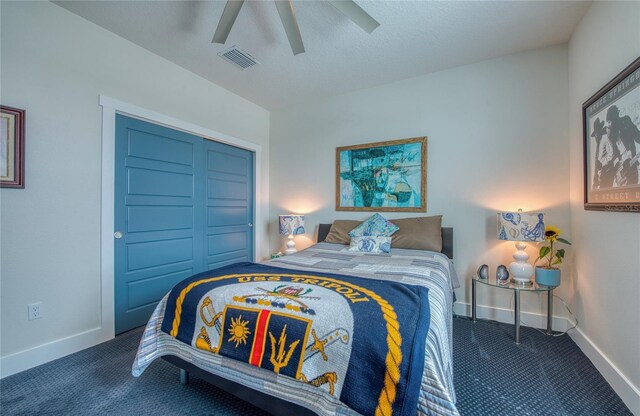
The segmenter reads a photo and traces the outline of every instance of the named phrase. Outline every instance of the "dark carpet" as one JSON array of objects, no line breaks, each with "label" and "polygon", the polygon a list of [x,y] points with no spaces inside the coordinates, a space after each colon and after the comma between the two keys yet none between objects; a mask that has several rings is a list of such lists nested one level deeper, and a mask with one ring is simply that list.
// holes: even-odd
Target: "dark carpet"
[{"label": "dark carpet", "polygon": [[458,398],[457,407],[462,415],[590,415],[607,416],[632,414],[594,366],[569,336],[552,337],[547,336],[532,328],[521,327],[521,345],[516,345],[513,340],[514,325],[479,321],[475,323],[465,318],[455,318],[454,323],[454,382]]},{"label": "dark carpet", "polygon": [[[454,370],[459,409],[462,415],[632,415],[620,399],[569,337],[548,337],[530,328],[522,328],[522,345],[516,346],[512,339],[513,326],[486,322],[473,323],[463,318],[455,318],[454,323]],[[194,377],[188,386],[180,385],[176,368],[162,360],[156,360],[139,379],[132,377],[130,371],[142,329],[123,334],[111,341],[15,375],[0,380],[0,414],[5,415],[168,415],[265,416],[264,412]]]}]

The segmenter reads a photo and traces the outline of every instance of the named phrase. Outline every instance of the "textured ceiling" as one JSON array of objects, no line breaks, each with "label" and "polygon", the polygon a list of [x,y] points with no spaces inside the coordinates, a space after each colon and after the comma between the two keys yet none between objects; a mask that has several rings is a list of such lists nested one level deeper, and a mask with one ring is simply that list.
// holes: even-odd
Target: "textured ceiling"
[{"label": "textured ceiling", "polygon": [[[306,52],[293,57],[274,3],[270,1],[246,1],[224,46],[210,43],[225,4],[221,1],[59,1],[55,3],[267,109],[277,109],[320,98],[387,83],[507,54],[567,42],[590,2],[572,1],[565,2],[523,1],[508,2],[460,1],[431,2],[419,1],[360,1],[359,4],[382,24],[371,34],[367,34],[328,3],[321,1],[293,1]],[[256,58],[261,64],[243,71],[218,57],[217,52],[235,44]]]}]

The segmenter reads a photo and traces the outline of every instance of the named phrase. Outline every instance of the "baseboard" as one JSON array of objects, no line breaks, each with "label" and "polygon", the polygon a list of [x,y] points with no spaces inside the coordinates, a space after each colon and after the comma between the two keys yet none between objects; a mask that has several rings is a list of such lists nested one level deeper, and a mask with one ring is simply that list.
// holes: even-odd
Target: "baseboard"
[{"label": "baseboard", "polygon": [[113,337],[100,327],[99,327],[87,331],[41,345],[27,350],[22,351],[0,358],[0,379],[57,359],[104,342]]},{"label": "baseboard", "polygon": [[590,360],[635,416],[640,416],[640,390],[635,386],[631,382],[618,368],[586,335],[579,327],[575,330],[570,332],[570,336],[583,352]]},{"label": "baseboard", "polygon": [[[514,324],[514,313],[512,309],[500,308],[483,305],[477,305],[477,318],[482,319],[488,319],[510,324]],[[523,326],[528,326],[540,329],[546,329],[547,325],[547,315],[533,312],[521,311],[520,321]],[[555,331],[565,331],[573,326],[573,322],[566,317],[554,316],[552,322],[552,329]],[[471,304],[460,302],[456,302],[453,309],[455,314],[470,317],[471,315]]]},{"label": "baseboard", "polygon": [[[584,333],[578,326],[568,333],[573,340],[619,396],[634,415],[640,416],[640,391]],[[477,319],[489,319],[510,324],[515,323],[512,309],[499,308],[482,305],[477,305]],[[541,329],[546,329],[546,315],[538,313],[527,312],[521,311],[521,322],[527,325]],[[553,316],[553,331],[565,331],[575,324],[566,317]],[[471,305],[467,303],[458,302],[454,303],[454,314],[471,317]]]}]

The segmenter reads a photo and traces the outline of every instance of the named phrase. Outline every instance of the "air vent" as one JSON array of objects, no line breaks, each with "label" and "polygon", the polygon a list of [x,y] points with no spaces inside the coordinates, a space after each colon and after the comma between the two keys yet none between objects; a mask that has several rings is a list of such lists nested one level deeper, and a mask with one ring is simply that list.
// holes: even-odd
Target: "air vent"
[{"label": "air vent", "polygon": [[219,56],[234,65],[239,67],[244,70],[260,63],[251,56],[251,55],[234,45],[230,48],[225,50],[218,53],[218,57]]}]

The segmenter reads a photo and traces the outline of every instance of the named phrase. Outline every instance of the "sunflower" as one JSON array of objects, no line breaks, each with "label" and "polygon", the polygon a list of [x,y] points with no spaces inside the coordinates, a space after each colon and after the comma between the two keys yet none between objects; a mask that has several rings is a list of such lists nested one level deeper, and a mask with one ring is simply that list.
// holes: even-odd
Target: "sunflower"
[{"label": "sunflower", "polygon": [[545,240],[555,242],[562,232],[559,228],[550,225],[545,227]]},{"label": "sunflower", "polygon": [[561,237],[562,231],[556,227],[549,225],[545,227],[545,239],[549,245],[544,245],[540,247],[539,256],[536,261],[536,263],[544,258],[547,263],[547,268],[553,268],[553,266],[560,264],[563,260],[565,256],[565,249],[554,249],[555,242],[571,245],[569,241]]}]

